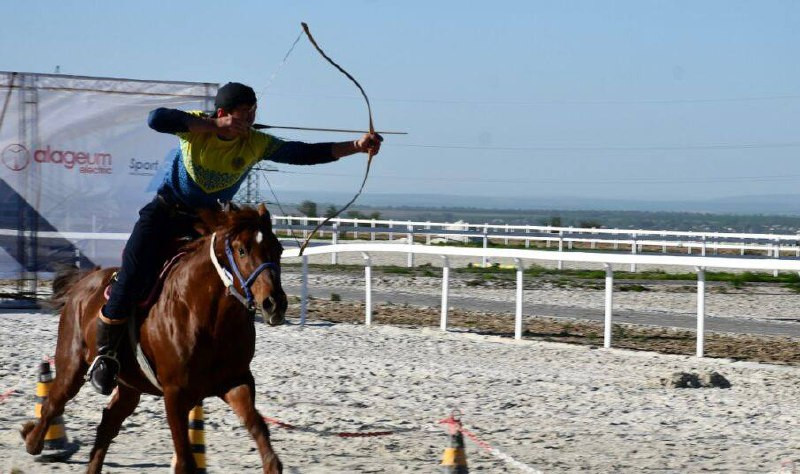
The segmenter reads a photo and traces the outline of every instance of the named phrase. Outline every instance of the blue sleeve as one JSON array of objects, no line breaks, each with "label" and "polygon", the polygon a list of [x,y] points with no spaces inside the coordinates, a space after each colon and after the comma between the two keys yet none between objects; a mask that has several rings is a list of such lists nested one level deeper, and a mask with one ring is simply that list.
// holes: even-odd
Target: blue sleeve
[{"label": "blue sleeve", "polygon": [[292,141],[284,143],[278,148],[270,154],[264,156],[263,159],[269,160],[274,162],[298,165],[311,165],[327,163],[339,160],[332,155],[332,147],[333,143],[318,143],[310,144],[302,142]]},{"label": "blue sleeve", "polygon": [[148,120],[148,124],[150,128],[158,132],[165,133],[181,133],[189,131],[188,122],[192,115],[186,112],[177,109],[157,108],[149,113]]}]

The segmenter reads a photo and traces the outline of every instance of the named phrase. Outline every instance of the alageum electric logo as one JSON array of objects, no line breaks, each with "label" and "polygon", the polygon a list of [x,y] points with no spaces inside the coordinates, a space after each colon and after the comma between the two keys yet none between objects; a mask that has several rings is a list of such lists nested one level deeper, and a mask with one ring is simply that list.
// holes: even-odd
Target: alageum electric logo
[{"label": "alageum electric logo", "polygon": [[14,143],[7,146],[0,153],[0,158],[6,167],[13,171],[20,171],[26,168],[30,162],[30,152],[23,145]]},{"label": "alageum electric logo", "polygon": [[[49,144],[44,148],[35,150],[32,155],[33,161],[42,165],[55,166],[62,166],[68,170],[76,170],[82,174],[112,174],[112,155],[108,153],[78,151],[54,149]],[[0,157],[6,167],[14,171],[20,171],[26,168],[31,162],[31,152],[21,144],[11,144],[4,148]]]}]

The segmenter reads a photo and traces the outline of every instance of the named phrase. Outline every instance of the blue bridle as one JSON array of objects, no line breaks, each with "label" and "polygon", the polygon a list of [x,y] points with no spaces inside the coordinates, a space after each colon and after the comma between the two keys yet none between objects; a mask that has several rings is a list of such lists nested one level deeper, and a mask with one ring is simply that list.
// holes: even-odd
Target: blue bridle
[{"label": "blue bridle", "polygon": [[279,263],[265,262],[259,265],[247,279],[243,277],[234,258],[233,251],[228,238],[225,239],[225,251],[229,265],[243,290],[245,294],[243,297],[233,286],[229,286],[229,291],[243,303],[247,308],[252,310],[254,307],[254,299],[250,288],[253,284],[258,276],[266,269],[271,269],[279,278],[280,274],[280,267]]}]

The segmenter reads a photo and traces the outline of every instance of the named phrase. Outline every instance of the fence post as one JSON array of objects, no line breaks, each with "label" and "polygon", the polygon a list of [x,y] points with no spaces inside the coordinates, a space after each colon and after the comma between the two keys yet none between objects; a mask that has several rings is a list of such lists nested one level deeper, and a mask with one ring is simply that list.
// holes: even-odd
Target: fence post
[{"label": "fence post", "polygon": [[604,330],[604,348],[610,348],[612,339],[613,289],[613,273],[612,264],[604,264],[605,272],[605,307]]},{"label": "fence post", "polygon": [[76,246],[75,245],[74,252],[74,264],[77,269],[81,268],[80,260],[81,262],[81,254],[80,249]]},{"label": "fence post", "polygon": [[369,254],[362,252],[362,255],[365,261],[365,323],[368,327],[372,322],[372,318],[371,277],[371,260]]},{"label": "fence post", "polygon": [[[332,234],[331,232],[332,240],[332,245],[336,245],[338,242],[338,222],[334,222],[332,226]],[[335,251],[331,253],[331,264],[336,266],[337,262],[337,252]]]},{"label": "fence post", "polygon": [[[637,234],[633,233],[632,236],[631,253],[634,255],[638,254],[637,253]],[[630,272],[634,273],[637,271],[636,264],[637,263],[631,263],[630,268]]]},{"label": "fence post", "polygon": [[515,323],[515,339],[522,339],[522,315],[523,293],[523,264],[519,258],[513,258],[517,268],[516,271],[516,300]]},{"label": "fence post", "polygon": [[376,230],[375,232],[376,224],[375,219],[372,219],[371,225],[371,229],[372,229],[370,233],[371,237],[370,239],[371,241],[375,241],[376,239]]},{"label": "fence post", "polygon": [[[409,246],[413,246],[414,242],[414,234],[413,225],[409,223],[408,226],[408,233],[407,235]],[[414,255],[413,251],[410,251],[407,256],[407,267],[411,269],[414,265]]]},{"label": "fence post", "polygon": [[[780,259],[780,243],[779,239],[775,238],[774,251],[774,258],[776,259]],[[773,277],[777,277],[779,272],[778,269],[774,269],[773,272]]]},{"label": "fence post", "polygon": [[353,220],[353,239],[356,240],[358,239],[358,230],[357,232],[358,224],[358,220],[359,219],[355,218]]},{"label": "fence post", "polygon": [[[558,247],[558,251],[559,253],[563,252],[563,230],[559,231]],[[562,271],[563,267],[563,262],[560,257],[557,263],[557,269]]]},{"label": "fence post", "polygon": [[509,245],[509,241],[508,234],[510,232],[509,228],[509,224],[505,224],[505,232],[504,245],[507,246]]},{"label": "fence post", "polygon": [[[488,223],[484,223],[483,236],[483,245],[484,251],[488,250]],[[487,267],[488,265],[488,258],[486,254],[487,253],[485,251],[483,255],[482,258],[482,267]]]},{"label": "fence post", "polygon": [[[573,239],[569,240],[568,243],[568,249],[571,250],[573,249],[573,245],[574,241],[573,242],[574,236]],[[570,226],[569,231],[570,234],[573,234],[572,230],[572,226]]]},{"label": "fence post", "polygon": [[303,254],[302,259],[302,266],[301,289],[301,299],[300,318],[300,322],[301,326],[305,324],[307,316],[308,288],[308,256]]},{"label": "fence post", "polygon": [[425,227],[426,231],[427,229],[426,236],[426,245],[430,245],[431,241],[431,235],[430,231],[431,227],[430,221],[427,221],[427,225]]},{"label": "fence post", "polygon": [[705,302],[705,272],[703,267],[696,267],[697,275],[697,333],[696,356],[699,358],[703,357],[704,351],[704,324]]},{"label": "fence post", "polygon": [[[530,248],[530,239],[526,237],[525,240],[525,248]],[[525,230],[525,234],[526,234],[530,233],[530,229],[526,226]]]},{"label": "fence post", "polygon": [[442,256],[444,263],[443,261],[442,293],[441,308],[440,329],[445,332],[447,327],[448,303],[449,281],[449,260],[447,256]]},{"label": "fence post", "polygon": [[706,236],[704,233],[701,237],[701,256],[705,257],[707,248]]}]

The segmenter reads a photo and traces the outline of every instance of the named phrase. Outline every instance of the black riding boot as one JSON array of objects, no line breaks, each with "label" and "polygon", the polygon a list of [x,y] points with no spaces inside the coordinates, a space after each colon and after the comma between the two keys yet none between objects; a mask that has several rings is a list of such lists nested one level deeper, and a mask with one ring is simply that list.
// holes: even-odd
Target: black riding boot
[{"label": "black riding boot", "polygon": [[117,324],[108,324],[102,320],[105,319],[101,314],[97,322],[97,348],[98,354],[91,366],[89,370],[89,377],[92,385],[97,392],[103,395],[110,395],[116,386],[116,379],[120,369],[120,364],[118,359],[117,352],[122,337],[125,333],[127,328],[126,320],[114,321]]}]

